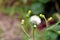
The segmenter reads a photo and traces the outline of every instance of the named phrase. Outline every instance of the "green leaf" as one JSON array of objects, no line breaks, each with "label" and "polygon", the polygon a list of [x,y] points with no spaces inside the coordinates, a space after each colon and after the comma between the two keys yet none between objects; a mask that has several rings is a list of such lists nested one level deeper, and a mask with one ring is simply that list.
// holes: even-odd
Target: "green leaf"
[{"label": "green leaf", "polygon": [[44,8],[42,4],[40,3],[33,3],[31,6],[32,13],[34,14],[38,14],[42,13]]},{"label": "green leaf", "polygon": [[29,6],[25,5],[24,7],[24,11],[27,12],[28,12],[29,8],[30,10]]},{"label": "green leaf", "polygon": [[57,22],[57,23],[49,27],[44,31],[43,36],[43,40],[56,40],[57,39],[57,35],[58,35],[57,31],[60,30],[60,24],[58,27],[58,25],[60,22]]},{"label": "green leaf", "polygon": [[58,27],[57,26],[60,22],[57,22],[57,23],[47,28],[46,30],[50,30],[54,28],[54,27]]},{"label": "green leaf", "polygon": [[43,36],[42,35],[43,40],[56,40],[57,36],[58,35],[50,31],[44,31]]}]

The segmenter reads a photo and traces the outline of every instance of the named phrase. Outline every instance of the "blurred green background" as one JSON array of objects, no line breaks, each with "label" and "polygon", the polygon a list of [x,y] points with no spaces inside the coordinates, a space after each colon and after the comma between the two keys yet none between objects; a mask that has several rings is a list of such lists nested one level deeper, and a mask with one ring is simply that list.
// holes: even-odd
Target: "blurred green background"
[{"label": "blurred green background", "polygon": [[[21,22],[21,19],[24,19],[25,20],[25,24],[24,25],[23,24],[24,28],[28,34],[30,33],[32,26],[33,25],[29,22],[29,18],[26,18],[26,14],[27,15],[29,10],[33,11],[32,12],[30,16],[28,14],[29,17],[33,15],[38,15],[39,17],[39,14],[44,14],[47,20],[49,17],[53,17],[53,18],[55,22],[54,24],[50,25],[50,27],[49,26],[48,30],[46,30],[47,28],[46,29],[42,29],[42,31],[39,29],[35,29],[35,35],[34,33],[35,37],[35,40],[57,40],[58,36],[59,34],[60,36],[60,33],[57,31],[60,31],[60,24],[57,22],[60,22],[60,0],[0,0],[0,12],[5,15],[8,15],[10,17],[17,16],[17,17]],[[29,38],[22,32],[24,36],[23,35],[23,40],[29,40]],[[44,20],[43,18],[42,20]],[[43,23],[44,23],[44,22],[43,21]],[[43,26],[42,25],[42,27],[43,27]],[[50,28],[51,26],[51,29]],[[56,33],[57,32],[59,33]],[[31,39],[30,38],[30,40],[31,40]],[[60,40],[60,39],[59,38],[59,40]]]}]

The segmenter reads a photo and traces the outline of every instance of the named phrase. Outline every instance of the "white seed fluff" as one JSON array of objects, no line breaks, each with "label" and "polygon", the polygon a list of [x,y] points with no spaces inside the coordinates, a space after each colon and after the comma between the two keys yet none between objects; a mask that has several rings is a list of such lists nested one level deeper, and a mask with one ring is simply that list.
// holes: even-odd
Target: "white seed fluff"
[{"label": "white seed fluff", "polygon": [[41,20],[39,16],[33,15],[35,16],[31,16],[30,19],[30,20],[33,24],[37,24],[37,25],[41,23]]}]

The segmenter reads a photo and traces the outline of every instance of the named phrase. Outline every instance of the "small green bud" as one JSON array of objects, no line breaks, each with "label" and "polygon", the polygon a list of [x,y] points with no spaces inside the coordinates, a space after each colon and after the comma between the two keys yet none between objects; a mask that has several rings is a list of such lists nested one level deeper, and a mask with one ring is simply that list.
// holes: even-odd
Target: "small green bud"
[{"label": "small green bud", "polygon": [[40,17],[45,18],[45,15],[41,14],[40,13]]},{"label": "small green bud", "polygon": [[60,34],[60,31],[57,31],[58,34]]},{"label": "small green bud", "polygon": [[22,19],[21,22],[21,24],[24,24],[24,21],[26,20]]}]

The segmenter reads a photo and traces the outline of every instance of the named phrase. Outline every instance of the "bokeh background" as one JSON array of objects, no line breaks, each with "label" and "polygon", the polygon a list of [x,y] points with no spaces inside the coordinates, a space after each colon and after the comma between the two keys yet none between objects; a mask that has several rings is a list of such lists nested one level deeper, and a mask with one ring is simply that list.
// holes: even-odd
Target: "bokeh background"
[{"label": "bokeh background", "polygon": [[[44,19],[42,18],[41,17],[41,22],[35,29],[35,35],[34,33],[35,37],[35,40],[60,40],[60,0],[0,0],[0,40],[32,40],[32,37],[33,33],[32,35],[32,31],[31,27],[32,29],[32,24],[29,22],[29,18],[34,15],[40,16],[39,15],[39,14],[43,14],[46,18],[48,21],[49,17],[52,17],[52,19],[48,22],[49,26],[50,27],[46,28],[46,23]],[[28,38],[21,28],[22,27],[23,27],[27,33],[31,36],[30,38]],[[21,20],[24,19],[25,21],[24,25],[21,26]],[[29,16],[28,11],[31,10],[32,11],[30,15]],[[27,14],[27,18],[26,16]],[[49,30],[46,30],[47,29]]]}]

